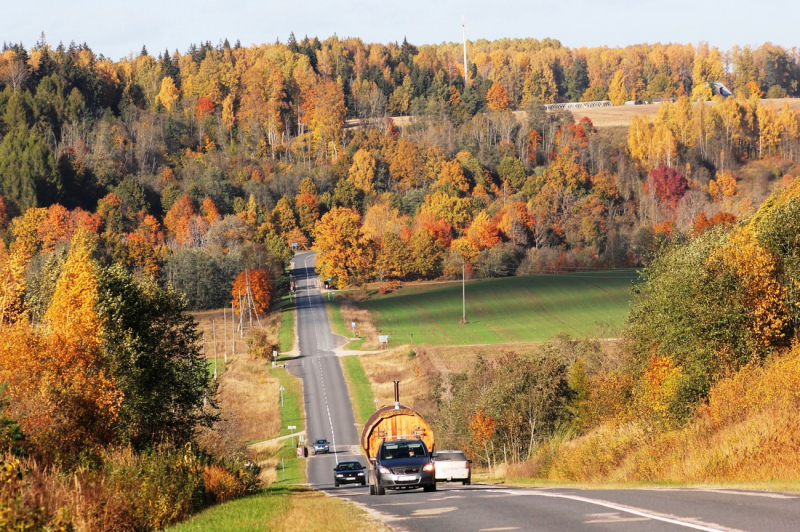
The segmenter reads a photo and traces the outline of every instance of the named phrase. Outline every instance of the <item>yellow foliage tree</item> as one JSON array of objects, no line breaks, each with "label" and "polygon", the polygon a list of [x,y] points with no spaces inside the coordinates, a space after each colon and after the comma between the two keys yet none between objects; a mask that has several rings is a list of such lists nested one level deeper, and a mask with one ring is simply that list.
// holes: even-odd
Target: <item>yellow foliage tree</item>
[{"label": "yellow foliage tree", "polygon": [[90,256],[93,248],[93,235],[81,228],[76,233],[45,316],[46,328],[33,329],[24,319],[4,330],[0,338],[0,380],[7,383],[9,396],[25,433],[36,447],[46,445],[57,455],[71,454],[87,448],[92,449],[112,442],[114,422],[117,418],[122,397],[104,366],[101,341],[102,324],[97,312],[98,288],[96,267]]},{"label": "yellow foliage tree", "polygon": [[74,236],[67,258],[55,287],[51,302],[44,317],[52,331],[68,337],[77,338],[89,345],[96,346],[100,344],[101,327],[96,308],[98,297],[97,268],[90,256],[94,247],[94,236],[80,228]]},{"label": "yellow foliage tree", "polygon": [[353,162],[349,169],[348,179],[357,189],[362,191],[366,194],[373,194],[375,190],[374,187],[374,179],[376,171],[376,163],[374,158],[368,150],[361,148],[353,155]]},{"label": "yellow foliage tree", "polygon": [[373,250],[369,239],[364,235],[361,225],[361,218],[358,212],[352,209],[341,207],[336,207],[321,217],[315,226],[315,241],[314,248],[318,253],[316,263],[320,277],[324,279],[333,279],[341,287],[360,283],[370,273],[373,262]]},{"label": "yellow foliage tree", "polygon": [[758,122],[758,143],[759,157],[775,153],[779,147],[781,132],[781,124],[777,112],[774,107],[766,105],[759,105],[756,110],[756,115]]},{"label": "yellow foliage tree", "polygon": [[180,90],[176,87],[172,78],[167,76],[162,79],[159,93],[156,97],[156,101],[162,105],[167,111],[171,111],[174,108],[180,97]]},{"label": "yellow foliage tree", "polygon": [[644,372],[638,384],[635,404],[640,413],[653,423],[665,427],[671,427],[672,416],[669,411],[678,391],[683,369],[676,365],[669,357],[654,355],[648,361]]},{"label": "yellow foliage tree", "polygon": [[609,85],[608,96],[613,105],[623,105],[627,99],[628,93],[625,86],[624,72],[621,70],[617,70],[614,74]]},{"label": "yellow foliage tree", "polygon": [[777,280],[777,260],[760,245],[750,229],[746,226],[732,234],[727,244],[711,254],[708,261],[711,271],[730,272],[738,278],[742,288],[740,296],[742,306],[748,310],[748,326],[755,339],[763,345],[769,345],[783,338],[788,315],[785,304],[787,296],[786,288]]},{"label": "yellow foliage tree", "polygon": [[465,193],[469,192],[469,183],[464,173],[462,165],[456,160],[452,160],[444,163],[441,170],[438,175],[437,184],[438,187],[446,187],[451,184],[457,191]]}]

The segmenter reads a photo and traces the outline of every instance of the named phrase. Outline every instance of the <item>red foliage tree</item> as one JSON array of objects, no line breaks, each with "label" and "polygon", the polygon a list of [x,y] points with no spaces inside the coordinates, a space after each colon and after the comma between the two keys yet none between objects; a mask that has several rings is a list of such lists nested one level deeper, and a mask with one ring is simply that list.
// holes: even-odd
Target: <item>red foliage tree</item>
[{"label": "red foliage tree", "polygon": [[651,171],[646,186],[648,191],[652,190],[661,202],[669,204],[671,208],[675,209],[680,199],[685,195],[688,190],[688,182],[684,175],[669,167],[665,166],[658,166]]},{"label": "red foliage tree", "polygon": [[0,230],[3,230],[8,227],[9,217],[6,203],[2,195],[0,195]]},{"label": "red foliage tree", "polygon": [[213,113],[215,109],[215,106],[213,102],[209,97],[202,96],[197,99],[196,106],[196,117],[201,118],[207,116]]}]

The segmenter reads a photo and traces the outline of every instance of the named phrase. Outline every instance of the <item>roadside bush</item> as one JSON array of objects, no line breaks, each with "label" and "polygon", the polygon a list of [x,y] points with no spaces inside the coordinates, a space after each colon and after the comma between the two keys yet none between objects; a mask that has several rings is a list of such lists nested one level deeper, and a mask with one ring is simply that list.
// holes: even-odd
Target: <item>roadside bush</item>
[{"label": "roadside bush", "polygon": [[66,506],[59,505],[60,501],[45,489],[47,485],[47,475],[42,472],[35,463],[6,455],[0,459],[0,530],[67,530],[71,528]]},{"label": "roadside bush", "polygon": [[171,523],[178,521],[198,511],[206,506],[203,467],[201,459],[189,444],[182,448],[164,448],[152,450],[139,455],[117,455],[114,460],[107,463],[108,482],[115,497],[119,497],[124,506],[136,509],[138,518],[150,529],[160,529]]},{"label": "roadside bush", "polygon": [[255,328],[250,330],[246,339],[248,350],[252,357],[258,359],[264,359],[271,362],[274,359],[273,352],[279,349],[278,340],[272,336],[268,329]]}]

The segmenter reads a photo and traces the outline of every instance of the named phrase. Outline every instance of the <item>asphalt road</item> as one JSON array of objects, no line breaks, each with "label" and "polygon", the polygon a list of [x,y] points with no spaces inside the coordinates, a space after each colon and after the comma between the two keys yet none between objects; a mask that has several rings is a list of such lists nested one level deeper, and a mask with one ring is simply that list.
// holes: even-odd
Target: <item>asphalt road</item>
[{"label": "asphalt road", "polygon": [[337,461],[357,459],[367,464],[359,449],[359,438],[341,369],[333,351],[335,346],[314,271],[312,253],[300,253],[294,259],[297,282],[297,321],[301,356],[287,364],[287,369],[303,379],[309,443],[321,436],[331,441],[331,454],[308,457],[308,483],[333,495],[345,498],[367,509],[397,531],[559,531],[669,531],[682,530],[719,531],[784,532],[800,530],[800,494],[716,489],[667,489],[583,490],[568,488],[515,488],[476,484],[469,486],[440,484],[437,492],[425,493],[420,490],[388,491],[385,496],[369,496],[367,488],[356,486],[333,487],[333,469]]},{"label": "asphalt road", "polygon": [[[346,385],[339,362],[334,353],[336,339],[331,332],[321,293],[318,288],[312,251],[296,254],[294,261],[294,273],[296,280],[297,327],[299,340],[300,356],[286,364],[287,370],[303,379],[307,442],[310,456],[307,470],[309,484],[320,487],[333,484],[333,469],[338,461],[360,459],[366,466],[366,461],[361,454],[358,434]],[[329,454],[312,455],[313,441],[318,438],[327,438],[331,445]]]}]

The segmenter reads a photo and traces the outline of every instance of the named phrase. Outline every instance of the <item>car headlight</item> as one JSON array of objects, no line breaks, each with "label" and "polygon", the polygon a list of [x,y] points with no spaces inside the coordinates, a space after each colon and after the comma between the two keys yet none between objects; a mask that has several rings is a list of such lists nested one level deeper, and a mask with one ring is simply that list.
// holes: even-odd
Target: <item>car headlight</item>
[{"label": "car headlight", "polygon": [[343,474],[336,474],[336,477],[343,477]]},{"label": "car headlight", "polygon": [[356,475],[359,476],[364,476],[364,472],[360,472]]},{"label": "car headlight", "polygon": [[391,474],[391,472],[388,468],[384,466],[381,466],[380,465],[379,470],[381,474]]},{"label": "car headlight", "polygon": [[434,471],[434,465],[431,461],[431,463],[428,463],[423,467],[423,471],[429,472]]}]

